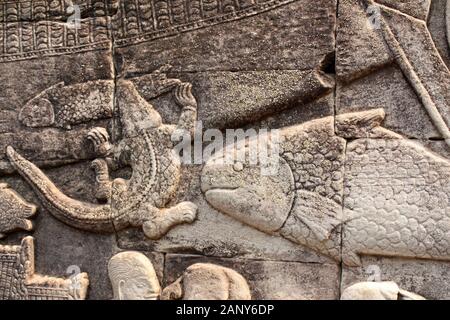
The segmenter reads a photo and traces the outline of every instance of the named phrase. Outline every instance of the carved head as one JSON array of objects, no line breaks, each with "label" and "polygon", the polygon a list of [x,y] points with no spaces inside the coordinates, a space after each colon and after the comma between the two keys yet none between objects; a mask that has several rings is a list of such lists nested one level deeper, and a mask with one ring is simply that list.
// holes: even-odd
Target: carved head
[{"label": "carved head", "polygon": [[131,251],[118,253],[110,259],[108,266],[109,277],[113,288],[114,298],[116,300],[155,300],[159,297],[161,289],[156,273],[152,264],[148,258],[142,253]]},{"label": "carved head", "polygon": [[22,108],[19,114],[19,121],[24,125],[30,127],[47,127],[53,125],[55,121],[55,113],[53,104],[49,100],[49,95],[51,92],[61,90],[65,83],[61,82],[55,85],[48,88],[31,99],[27,101],[25,105]]},{"label": "carved head", "polygon": [[180,278],[164,289],[161,295],[161,300],[176,300],[180,299],[187,300],[251,300],[251,294],[250,289],[245,278],[234,270],[217,265],[206,263],[197,263],[188,267]]},{"label": "carved head", "polygon": [[28,219],[34,216],[38,208],[33,204],[28,202],[24,199],[7,184],[5,183],[0,183],[0,238],[4,237],[6,233],[17,230],[24,230],[29,231],[33,229],[32,222]]},{"label": "carved head", "polygon": [[[288,164],[277,154],[273,154],[271,161],[264,162],[260,150],[252,150],[258,148],[258,136],[247,140],[238,141],[233,147],[218,151],[215,156],[208,160],[203,169],[201,179],[201,187],[209,204],[218,210],[240,221],[265,232],[273,232],[281,227],[289,214],[294,197],[292,190],[294,189],[294,180],[292,172]],[[276,163],[276,173],[264,173],[264,166],[271,165],[275,159]],[[235,156],[235,160],[231,160],[236,154],[245,154],[241,157]],[[248,156],[253,153],[257,157]]]}]

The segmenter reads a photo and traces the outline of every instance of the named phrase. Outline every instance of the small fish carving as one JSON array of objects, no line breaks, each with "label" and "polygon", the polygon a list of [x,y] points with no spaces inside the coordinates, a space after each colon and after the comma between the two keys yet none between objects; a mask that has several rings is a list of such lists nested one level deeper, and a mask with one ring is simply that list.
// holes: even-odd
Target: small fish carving
[{"label": "small fish carving", "polygon": [[60,82],[48,88],[27,102],[22,108],[19,114],[19,121],[24,125],[32,128],[53,126],[68,129],[73,125],[84,123],[90,121],[111,118],[113,113],[114,80],[95,80],[77,84],[69,85],[65,85],[64,82]]},{"label": "small fish carving", "polygon": [[6,233],[22,229],[30,232],[33,228],[32,222],[27,219],[34,216],[37,210],[37,206],[28,202],[24,199],[6,183],[0,183],[0,238],[6,237]]}]

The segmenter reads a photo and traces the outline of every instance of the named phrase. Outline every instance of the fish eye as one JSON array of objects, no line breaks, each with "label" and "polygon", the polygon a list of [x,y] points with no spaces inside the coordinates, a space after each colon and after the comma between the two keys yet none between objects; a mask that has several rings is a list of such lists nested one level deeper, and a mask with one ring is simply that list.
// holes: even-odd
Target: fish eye
[{"label": "fish eye", "polygon": [[243,170],[244,167],[242,162],[235,162],[233,166],[233,169],[238,172]]}]

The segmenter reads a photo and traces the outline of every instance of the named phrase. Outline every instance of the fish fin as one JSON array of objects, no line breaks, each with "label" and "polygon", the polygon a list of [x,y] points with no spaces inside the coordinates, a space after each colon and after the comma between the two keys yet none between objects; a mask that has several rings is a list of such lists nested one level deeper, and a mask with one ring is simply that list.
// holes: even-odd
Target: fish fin
[{"label": "fish fin", "polygon": [[385,113],[383,109],[379,108],[366,111],[342,114],[335,117],[335,122],[336,134],[341,137],[346,138],[364,138],[373,137],[377,135],[374,129],[380,127],[385,117]]},{"label": "fish fin", "polygon": [[315,193],[304,190],[301,190],[297,193],[299,204],[302,208],[297,214],[299,219],[306,225],[317,238],[318,240],[323,241],[329,239],[332,233],[337,227],[343,223],[342,216],[342,207],[334,201],[319,195]]}]

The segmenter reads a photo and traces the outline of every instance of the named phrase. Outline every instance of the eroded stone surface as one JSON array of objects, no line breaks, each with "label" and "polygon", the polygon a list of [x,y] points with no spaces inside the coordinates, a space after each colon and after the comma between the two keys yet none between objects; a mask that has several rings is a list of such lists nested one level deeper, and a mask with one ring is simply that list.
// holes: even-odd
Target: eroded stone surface
[{"label": "eroded stone surface", "polygon": [[[390,64],[393,60],[392,54],[384,41],[379,29],[376,29],[373,24],[376,12],[368,11],[362,0],[341,0],[339,3],[339,19],[337,20],[336,53],[336,74],[338,79],[346,83],[369,74],[386,65]],[[367,19],[372,15],[372,20]]]},{"label": "eroded stone surface", "polygon": [[431,1],[432,0],[376,0],[377,3],[396,9],[405,14],[409,15],[418,19],[424,20],[426,21],[429,13]]},{"label": "eroded stone surface", "polygon": [[444,61],[449,68],[450,66],[450,41],[448,36],[450,29],[449,28],[450,23],[446,23],[450,14],[448,11],[450,7],[448,0],[436,0],[432,1],[430,11],[428,22],[428,28],[433,38],[435,44],[439,52],[441,57]]},{"label": "eroded stone surface", "polygon": [[[330,76],[318,71],[276,70],[264,71],[232,72],[226,71],[220,72],[170,73],[173,77],[185,79],[193,84],[193,92],[198,98],[198,119],[201,120],[204,128],[214,128],[223,129],[244,126],[250,122],[254,122],[269,116],[277,116],[296,108],[305,109],[307,104],[331,92],[334,86],[334,81]],[[175,120],[178,113],[173,111],[171,97],[166,95],[153,102],[163,115],[167,114],[169,119]],[[136,87],[141,93],[144,85],[137,83]],[[332,108],[326,115],[332,115]]]},{"label": "eroded stone surface", "polygon": [[417,97],[400,70],[397,67],[393,66],[372,73],[366,77],[364,77],[347,85],[338,84],[337,90],[336,109],[337,113],[340,114],[382,107],[386,113],[386,117],[383,125],[387,128],[411,138],[434,138],[440,136]]},{"label": "eroded stone surface", "polygon": [[[431,299],[447,299],[449,212],[449,81],[448,3],[443,0],[355,0],[159,1],[104,0],[46,1],[0,2],[0,222],[1,248],[19,252],[18,243],[31,232],[36,240],[36,269],[50,277],[32,277],[41,287],[55,284],[61,288],[39,297],[109,299],[158,297],[159,281],[164,289],[162,298],[340,299],[339,293],[358,282],[394,281],[387,290],[377,290],[374,297],[418,299],[412,292]],[[264,175],[271,167],[259,162],[253,168],[246,160],[217,166],[209,159],[193,164],[180,163],[187,157],[172,153],[174,129],[185,129],[183,137],[198,137],[210,128],[220,135],[239,127],[246,129],[280,129],[281,142],[274,131],[262,135],[274,150],[278,147],[276,174]],[[19,297],[2,285],[11,279],[15,287],[25,278],[0,274],[0,290],[6,298]],[[76,295],[66,290],[69,281],[83,270],[89,274],[90,290],[84,276],[78,275],[83,285]],[[249,149],[240,140],[226,155]],[[35,298],[39,296],[21,285],[20,297]],[[40,209],[32,230],[29,218],[37,205]],[[206,139],[192,147],[214,145]],[[26,237],[21,249],[31,247]],[[71,20],[79,10],[81,20]],[[70,279],[52,278],[63,275]]]},{"label": "eroded stone surface", "polygon": [[[179,8],[180,2],[160,2],[161,9],[154,15],[151,9],[157,1],[151,1],[149,5],[136,6],[134,1],[124,0],[125,12],[119,10],[118,19],[113,23],[118,32],[115,38],[118,48],[116,52],[121,72],[142,72],[143,66],[152,71],[164,63],[172,64],[175,71],[246,71],[283,69],[306,70],[318,68],[326,56],[334,51],[334,29],[336,5],[336,0],[320,0],[313,3],[307,0],[294,0],[251,2],[239,1],[235,3],[216,1],[209,3],[203,11],[197,9],[186,12],[186,8]],[[170,19],[171,13],[162,8],[177,7],[180,13]],[[134,17],[141,13],[142,18],[138,24],[124,19]],[[203,1],[193,1],[189,4],[197,8],[202,7]],[[236,13],[224,18],[219,18],[229,9]],[[153,41],[142,42],[148,39],[153,37]],[[124,29],[123,22],[129,24]],[[177,27],[184,24],[183,28]]]}]

